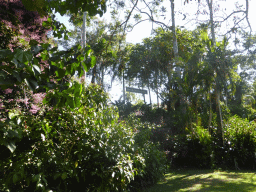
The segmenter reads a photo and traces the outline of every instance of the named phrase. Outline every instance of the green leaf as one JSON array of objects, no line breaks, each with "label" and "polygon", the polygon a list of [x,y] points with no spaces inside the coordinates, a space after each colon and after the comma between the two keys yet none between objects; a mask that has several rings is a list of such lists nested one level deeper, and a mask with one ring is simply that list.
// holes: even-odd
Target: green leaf
[{"label": "green leaf", "polygon": [[32,54],[36,55],[42,51],[43,50],[42,46],[38,45],[33,45],[35,46],[31,46],[31,50]]},{"label": "green leaf", "polygon": [[61,69],[59,68],[56,72],[57,77],[60,79],[61,79],[65,76],[65,72],[67,72],[63,69]]},{"label": "green leaf", "polygon": [[27,79],[26,77],[25,81],[26,83],[32,91],[33,91],[39,87],[36,81],[35,81],[31,79]]},{"label": "green leaf", "polygon": [[52,129],[51,126],[50,127],[48,122],[46,123],[45,124],[45,125],[47,133],[50,133]]},{"label": "green leaf", "polygon": [[75,168],[77,168],[78,164],[77,160],[75,163]]},{"label": "green leaf", "polygon": [[31,40],[30,40],[29,44],[31,47],[39,44],[39,42],[33,39]]},{"label": "green leaf", "polygon": [[84,61],[85,57],[81,55],[80,54],[77,58],[78,61],[80,62]]},{"label": "green leaf", "polygon": [[88,72],[88,70],[87,66],[85,62],[81,62],[82,65],[84,70],[87,72]]},{"label": "green leaf", "polygon": [[209,39],[208,36],[207,32],[202,32],[201,35],[203,40],[206,41]]},{"label": "green leaf", "polygon": [[25,66],[26,65],[22,63],[17,60],[18,59],[13,58],[12,61],[15,65],[17,68],[24,68]]},{"label": "green leaf", "polygon": [[71,108],[73,109],[75,106],[74,100],[73,97],[68,96],[67,99],[67,105]]},{"label": "green leaf", "polygon": [[57,173],[55,174],[53,179],[55,180],[61,176],[61,173]]},{"label": "green leaf", "polygon": [[52,53],[57,51],[58,49],[58,47],[53,47],[51,50]]},{"label": "green leaf", "polygon": [[32,53],[28,51],[24,51],[21,49],[17,49],[14,51],[15,55],[14,53],[14,58],[21,62],[22,63],[24,63],[28,61],[31,61],[33,57]]},{"label": "green leaf", "polygon": [[13,141],[11,142],[6,144],[6,146],[11,152],[12,153],[15,151],[16,147],[14,142]]},{"label": "green leaf", "polygon": [[16,183],[19,179],[18,174],[15,173],[13,176],[13,183]]},{"label": "green leaf", "polygon": [[96,57],[95,56],[91,56],[91,67],[95,67],[94,66],[96,63]]},{"label": "green leaf", "polygon": [[8,113],[8,117],[11,119],[15,119],[14,118],[19,115],[19,113],[15,111],[11,111]]},{"label": "green leaf", "polygon": [[41,75],[41,70],[40,69],[37,65],[33,65],[32,70],[33,71],[35,76],[39,75],[40,73]]},{"label": "green leaf", "polygon": [[46,49],[48,52],[51,48],[51,44],[47,43],[44,43],[40,44],[45,51]]},{"label": "green leaf", "polygon": [[37,58],[33,58],[33,64],[37,65],[38,67],[39,62]]},{"label": "green leaf", "polygon": [[17,71],[13,71],[13,75],[21,84],[22,81],[22,77],[21,79],[20,75]]},{"label": "green leaf", "polygon": [[65,33],[64,38],[64,40],[68,40],[68,37]]},{"label": "green leaf", "polygon": [[12,55],[12,51],[10,50],[9,50],[4,49],[0,50],[0,59],[5,58],[9,55]]},{"label": "green leaf", "polygon": [[64,181],[67,177],[67,173],[65,171],[64,173],[62,173],[61,177]]},{"label": "green leaf", "polygon": [[18,130],[8,130],[8,132],[7,136],[10,138],[16,137],[17,138],[21,138],[22,137],[20,133],[19,134]]},{"label": "green leaf", "polygon": [[40,179],[41,175],[40,174],[36,174],[32,179],[33,182],[38,182]]}]

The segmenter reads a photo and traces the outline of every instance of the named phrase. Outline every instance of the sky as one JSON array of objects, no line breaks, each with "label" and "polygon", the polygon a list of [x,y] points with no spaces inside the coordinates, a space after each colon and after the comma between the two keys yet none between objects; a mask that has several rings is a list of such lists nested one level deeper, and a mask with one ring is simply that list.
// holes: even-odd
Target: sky
[{"label": "sky", "polygon": [[[209,15],[207,15],[208,9],[205,5],[205,0],[201,0],[201,5],[198,4],[198,0],[189,0],[188,4],[184,5],[184,0],[175,0],[175,7],[176,15],[175,13],[176,26],[183,26],[187,29],[193,30],[197,26],[197,22],[201,22],[205,20],[209,20]],[[243,4],[243,7],[245,7],[245,0],[216,0],[214,4],[216,11],[214,14],[214,18],[219,21],[221,21],[231,13],[235,8],[236,2],[240,2],[236,6]],[[152,28],[152,23],[145,21],[135,26],[132,31],[127,33],[127,42],[135,44],[137,43],[141,43],[144,38],[151,36]],[[122,82],[114,82],[112,88],[109,92],[111,101],[118,100],[123,93],[123,89]],[[249,19],[253,33],[255,33],[256,29],[256,22],[254,22],[255,14],[254,9],[251,9],[256,7],[256,0],[249,0]],[[228,21],[222,23],[219,29],[218,34],[225,34],[227,30],[229,30],[233,20],[238,16],[242,16],[241,12],[240,14],[232,15]],[[167,8],[166,18],[158,18],[158,20],[165,23],[170,26],[171,24],[171,20],[170,1],[166,1],[163,5]],[[72,27],[68,21],[69,18],[65,16],[61,17],[58,13],[56,18],[61,22],[65,24],[68,29],[72,29]],[[151,91],[152,102],[157,103],[156,94]],[[102,16],[105,19],[110,20],[110,15],[108,12]],[[149,104],[149,94],[145,95],[146,103]],[[135,94],[139,99],[143,100],[142,94]],[[201,13],[205,13],[206,14],[195,15],[199,9]],[[158,27],[158,25],[154,24],[153,27],[154,28]],[[184,14],[186,14],[186,18],[184,20]],[[106,78],[108,82],[110,78]],[[120,12],[120,18],[122,15]],[[145,17],[142,15],[143,18],[147,18]]]}]

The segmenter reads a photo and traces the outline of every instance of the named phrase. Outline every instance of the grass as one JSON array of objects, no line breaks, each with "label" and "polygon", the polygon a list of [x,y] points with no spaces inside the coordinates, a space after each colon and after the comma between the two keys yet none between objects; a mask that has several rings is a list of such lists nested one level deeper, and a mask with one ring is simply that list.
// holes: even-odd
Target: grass
[{"label": "grass", "polygon": [[219,192],[223,191],[228,192],[251,192],[256,191],[256,173],[251,171],[225,171],[203,170],[184,170],[180,171],[174,171],[170,173],[165,175],[165,179],[159,182],[154,186],[144,191],[145,192],[182,192],[195,191],[199,192],[208,191]]}]

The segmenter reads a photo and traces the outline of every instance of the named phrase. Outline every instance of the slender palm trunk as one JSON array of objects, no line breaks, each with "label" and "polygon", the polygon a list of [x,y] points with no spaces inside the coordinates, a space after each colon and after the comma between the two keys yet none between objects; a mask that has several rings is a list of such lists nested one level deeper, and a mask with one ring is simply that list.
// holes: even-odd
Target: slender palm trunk
[{"label": "slender palm trunk", "polygon": [[126,101],[125,94],[125,85],[124,74],[124,70],[122,74],[123,76],[123,97],[124,103],[125,105],[125,99]]},{"label": "slender palm trunk", "polygon": [[104,67],[102,67],[101,76],[102,76],[101,79],[101,85],[103,89],[104,87]]},{"label": "slender palm trunk", "polygon": [[151,95],[149,83],[149,79],[148,82],[148,87],[149,93],[150,105],[152,108]]},{"label": "slender palm trunk", "polygon": [[96,75],[97,68],[96,65],[97,67],[96,63],[94,67],[93,66],[92,76],[91,83],[95,83]]},{"label": "slender palm trunk", "polygon": [[[217,76],[215,79],[216,83],[216,90],[215,88],[216,94],[216,104],[217,110],[216,108],[217,113],[218,121],[217,133],[219,138],[219,145],[224,145],[223,136],[223,131],[222,116],[220,102],[220,88],[218,80],[218,75],[219,75],[216,66],[215,68]],[[207,0],[208,8],[209,6],[210,16],[211,33],[212,39],[212,46],[215,46],[216,42],[214,27],[213,14],[213,7],[212,9],[213,4],[213,0]]]},{"label": "slender palm trunk", "polygon": [[[171,9],[172,25],[171,30],[172,28],[173,40],[173,45],[174,57],[174,61],[169,63],[167,68],[168,70],[168,85],[169,85],[168,89],[170,90],[172,87],[172,70],[174,66],[175,68],[175,78],[178,77],[179,77],[180,72],[180,68],[176,66],[178,59],[178,47],[176,33],[175,17],[174,0],[170,0],[171,5]],[[172,110],[171,109],[171,101],[172,99],[169,91],[169,104],[168,102],[167,107],[168,111]]]},{"label": "slender palm trunk", "polygon": [[210,104],[209,109],[209,119],[208,126],[208,130],[211,134],[211,129],[212,115],[212,107],[211,96],[210,89],[208,93],[209,95],[209,106]]}]

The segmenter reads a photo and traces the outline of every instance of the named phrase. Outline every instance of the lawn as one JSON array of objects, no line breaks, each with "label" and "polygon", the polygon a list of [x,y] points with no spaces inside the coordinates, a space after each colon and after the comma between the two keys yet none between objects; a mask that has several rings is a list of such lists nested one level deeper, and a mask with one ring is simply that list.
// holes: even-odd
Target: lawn
[{"label": "lawn", "polygon": [[154,186],[144,191],[145,192],[168,192],[173,191],[177,192],[200,191],[212,191],[219,192],[223,191],[228,192],[251,192],[256,191],[256,172],[248,171],[231,171],[197,170],[184,170],[180,171],[174,171],[165,175],[165,179],[159,182]]}]

